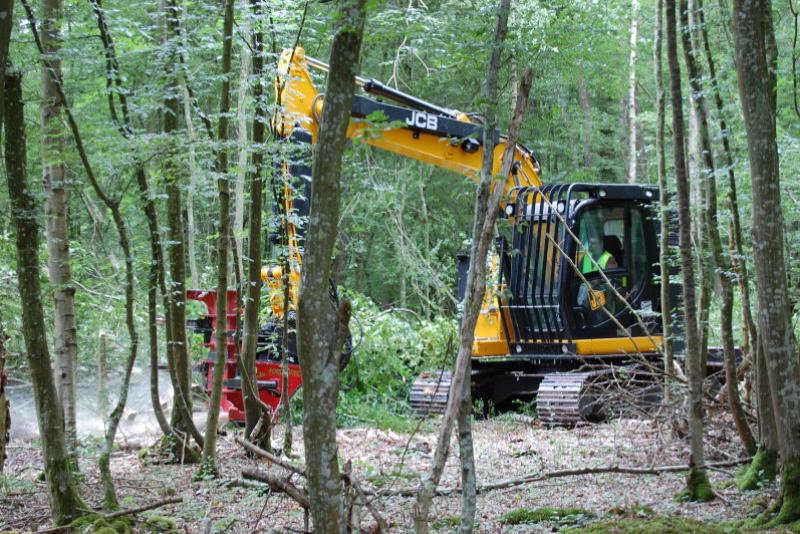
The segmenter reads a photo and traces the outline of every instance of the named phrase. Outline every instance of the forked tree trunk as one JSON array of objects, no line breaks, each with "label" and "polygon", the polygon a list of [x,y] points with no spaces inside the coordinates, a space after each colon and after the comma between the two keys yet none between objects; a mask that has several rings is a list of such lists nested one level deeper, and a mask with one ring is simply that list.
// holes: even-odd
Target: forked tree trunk
[{"label": "forked tree trunk", "polygon": [[202,463],[201,470],[203,474],[216,477],[218,473],[216,462],[216,448],[222,383],[227,357],[227,341],[228,337],[227,324],[228,254],[228,247],[230,240],[230,192],[228,170],[228,151],[226,146],[228,135],[228,114],[230,110],[230,82],[233,26],[234,20],[234,0],[226,0],[224,6],[222,69],[222,81],[217,141],[219,144],[217,150],[216,168],[219,197],[219,224],[217,241],[218,261],[217,283],[216,330],[217,353],[214,365],[213,384],[209,404],[204,445],[202,452]]},{"label": "forked tree trunk", "polygon": [[53,522],[57,525],[64,525],[80,515],[85,506],[80,497],[73,475],[71,463],[66,448],[62,412],[58,401],[47,342],[39,276],[39,234],[36,204],[27,181],[25,124],[20,73],[7,72],[5,80],[6,92],[4,106],[6,171],[12,218],[16,231],[18,283],[22,313],[22,332],[25,343],[27,363],[30,371],[42,448],[44,471]]},{"label": "forked tree trunk", "polygon": [[60,46],[60,27],[63,22],[61,0],[43,0],[41,19],[41,44],[46,55],[42,67],[42,103],[41,107],[43,178],[47,196],[45,209],[49,275],[55,303],[54,351],[56,356],[56,384],[61,405],[64,411],[66,439],[70,455],[75,461],[76,433],[75,390],[77,351],[77,332],[74,297],[75,289],[72,284],[68,230],[69,188],[67,182],[65,162],[66,143],[62,110],[63,106],[55,79],[61,79]]},{"label": "forked tree trunk", "polygon": [[684,0],[681,4],[682,41],[690,88],[693,94],[692,102],[696,116],[698,129],[698,148],[702,165],[699,173],[704,197],[704,224],[716,273],[716,278],[721,288],[721,335],[723,347],[728,398],[736,428],[746,452],[751,455],[756,452],[755,442],[739,398],[732,324],[733,300],[733,285],[729,276],[730,266],[723,252],[717,217],[716,167],[713,159],[704,88],[702,82],[703,72],[696,58],[700,53],[698,42],[700,38],[696,11],[698,5],[692,0],[688,3]]},{"label": "forked tree trunk", "polygon": [[304,250],[298,310],[297,340],[303,383],[304,416],[303,420],[305,455],[311,511],[315,528],[322,532],[346,532],[346,522],[336,440],[336,410],[339,388],[340,355],[348,332],[350,313],[350,301],[343,300],[337,313],[331,305],[330,288],[331,265],[338,228],[341,189],[340,176],[347,129],[355,96],[355,78],[358,68],[366,15],[365,0],[341,0],[336,15],[336,28],[331,47],[330,68],[326,85],[322,118],[312,163],[312,187],[307,235]]},{"label": "forked tree trunk", "polygon": [[753,196],[752,228],[758,301],[759,337],[763,346],[782,463],[781,511],[771,520],[773,524],[790,523],[800,518],[800,391],[800,372],[791,318],[784,250],[784,223],[782,210],[776,128],[776,51],[769,0],[734,0],[733,20],[739,90],[747,136]]},{"label": "forked tree trunk", "polygon": [[666,0],[667,50],[670,78],[673,126],[674,161],[677,190],[680,240],[680,256],[683,275],[683,300],[685,327],[685,349],[689,387],[689,421],[691,454],[689,460],[690,471],[687,480],[686,497],[691,500],[711,500],[713,493],[704,467],[703,419],[704,415],[703,398],[703,372],[699,350],[698,328],[695,317],[697,311],[694,288],[694,270],[691,241],[691,219],[689,209],[689,188],[684,151],[685,139],[680,66],[678,62],[676,0]]}]

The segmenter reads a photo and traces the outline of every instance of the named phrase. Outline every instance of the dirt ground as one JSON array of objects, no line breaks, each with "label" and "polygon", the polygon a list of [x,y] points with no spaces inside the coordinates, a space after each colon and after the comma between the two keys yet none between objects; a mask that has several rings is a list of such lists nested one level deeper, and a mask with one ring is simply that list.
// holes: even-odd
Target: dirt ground
[{"label": "dirt ground", "polygon": [[[220,441],[221,479],[192,482],[195,466],[152,463],[141,448],[152,444],[154,437],[138,436],[122,441],[111,463],[123,507],[133,507],[175,495],[184,498],[181,504],[166,506],[153,513],[175,519],[181,531],[204,532],[210,522],[213,532],[303,532],[304,511],[283,494],[240,485],[242,467],[270,468],[264,461],[248,459],[232,438],[237,431],[231,427]],[[525,416],[507,415],[475,422],[474,433],[479,485],[554,470],[620,465],[644,467],[683,464],[688,459],[686,442],[652,420],[622,420],[570,429],[547,429]],[[638,513],[648,508],[657,514],[676,515],[711,521],[744,517],[755,497],[774,495],[775,488],[742,494],[730,483],[735,467],[711,471],[710,477],[720,498],[705,504],[677,504],[672,498],[682,489],[683,475],[669,472],[658,476],[609,474],[559,478],[493,491],[478,496],[478,532],[550,532],[562,525],[546,523],[512,526],[501,523],[501,515],[520,507],[580,507],[601,516],[611,513]],[[352,462],[353,473],[368,489],[383,490],[416,487],[421,475],[427,474],[436,437],[435,419],[424,424],[425,431],[412,436],[365,427],[341,429],[338,434],[341,458]],[[43,483],[36,480],[40,472],[40,454],[35,441],[12,441],[6,466],[4,494],[0,493],[0,530],[34,531],[49,526],[46,496]],[[707,439],[709,462],[726,461],[740,457],[736,437],[724,416],[711,415],[715,424]],[[409,532],[412,498],[381,497],[378,504],[396,532]],[[436,497],[433,512],[439,533],[455,530],[446,518],[459,514],[460,497]],[[84,493],[89,504],[97,504],[102,496],[96,467],[89,459],[81,465]],[[451,454],[441,485],[442,489],[459,486],[458,454]],[[302,462],[302,428],[295,427],[295,453]],[[93,442],[84,439],[84,456],[94,454]],[[282,428],[276,428],[275,443],[282,443]],[[372,520],[363,511],[363,524],[366,528]]]}]

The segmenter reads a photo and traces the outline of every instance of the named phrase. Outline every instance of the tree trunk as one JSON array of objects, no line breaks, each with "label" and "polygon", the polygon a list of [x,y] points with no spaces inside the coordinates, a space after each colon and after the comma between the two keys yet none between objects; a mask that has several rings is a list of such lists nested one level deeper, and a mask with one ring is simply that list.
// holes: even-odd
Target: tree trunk
[{"label": "tree trunk", "polygon": [[636,74],[637,54],[638,30],[638,0],[631,0],[630,44],[629,71],[628,106],[629,150],[629,166],[628,183],[636,183],[638,179],[637,174],[638,167],[637,146],[637,130],[636,88],[637,78]]},{"label": "tree trunk", "polygon": [[48,268],[55,304],[54,350],[56,357],[57,380],[56,384],[61,405],[64,411],[66,442],[71,458],[76,461],[76,438],[75,386],[77,355],[77,331],[74,299],[75,289],[72,284],[68,229],[69,190],[66,177],[65,155],[66,143],[62,113],[63,103],[60,98],[56,80],[61,78],[60,45],[60,27],[62,23],[62,11],[61,0],[43,0],[41,19],[41,44],[46,55],[41,71],[42,87],[41,123],[43,132],[42,151],[43,179],[47,196],[45,208],[48,255]]},{"label": "tree trunk", "polygon": [[213,385],[208,408],[206,431],[203,449],[201,470],[203,474],[216,477],[218,473],[216,462],[216,445],[223,376],[227,359],[227,342],[228,338],[227,323],[228,255],[228,247],[230,240],[230,192],[228,170],[228,154],[226,145],[228,137],[228,114],[230,110],[230,82],[233,26],[234,20],[234,0],[225,0],[224,10],[222,69],[222,81],[217,141],[218,143],[216,168],[219,196],[219,224],[217,242],[218,255],[216,325],[217,352],[214,366]]},{"label": "tree trunk", "polygon": [[[243,47],[241,54],[241,63],[237,101],[237,129],[239,150],[238,154],[237,177],[234,193],[234,220],[232,232],[234,237],[238,260],[237,265],[239,276],[243,276],[244,268],[242,260],[243,256],[243,241],[242,236],[244,228],[244,186],[247,175],[248,153],[249,147],[248,143],[247,110],[249,78],[252,60],[248,47]],[[241,31],[246,34],[245,30]]]},{"label": "tree trunk", "polygon": [[[460,328],[460,343],[447,406],[438,436],[430,473],[421,483],[413,510],[414,529],[418,533],[427,533],[432,497],[441,477],[448,454],[451,432],[458,413],[464,406],[464,394],[471,386],[469,374],[475,326],[485,292],[486,260],[489,246],[500,207],[503,187],[499,181],[493,184],[492,167],[495,144],[492,136],[484,134],[481,176],[476,192],[471,250],[463,312]],[[497,80],[501,51],[507,34],[511,0],[501,0],[498,7],[496,25],[488,62],[485,89],[485,132],[492,132],[496,126]],[[473,458],[469,451],[472,439],[467,427],[461,423],[459,437],[460,451],[468,453],[461,457],[468,463],[462,463],[462,485],[465,489],[460,527],[461,532],[468,531],[473,527],[475,514],[474,495],[466,494],[472,490],[475,467],[468,462]],[[527,68],[520,88],[511,127],[506,142],[506,149],[500,174],[504,178],[509,172],[514,148],[522,114],[526,106],[533,72]]]},{"label": "tree trunk", "polygon": [[198,289],[200,283],[196,263],[196,254],[195,237],[196,229],[194,213],[194,194],[197,183],[197,169],[195,145],[197,138],[192,118],[192,109],[188,86],[188,82],[184,81],[182,85],[183,108],[188,140],[188,159],[189,181],[186,196],[186,243],[188,264],[192,289]]},{"label": "tree trunk", "polygon": [[331,262],[338,229],[341,165],[355,92],[355,78],[358,67],[366,13],[365,0],[342,0],[337,15],[337,25],[331,48],[330,63],[322,119],[312,163],[312,188],[307,236],[304,251],[300,293],[298,301],[298,347],[303,383],[305,455],[312,515],[316,529],[323,532],[344,532],[346,527],[336,443],[336,409],[339,387],[340,354],[347,334],[350,311],[350,303],[343,299],[338,313],[331,307],[330,286]]},{"label": "tree trunk", "polygon": [[704,414],[703,401],[703,372],[699,350],[697,324],[695,319],[696,307],[694,288],[694,269],[691,246],[691,221],[689,209],[689,187],[684,154],[684,122],[682,104],[681,74],[678,60],[677,37],[676,0],[666,0],[667,48],[672,104],[674,161],[677,189],[680,241],[680,255],[683,278],[683,303],[685,326],[685,349],[689,387],[689,422],[691,454],[689,460],[690,471],[687,479],[686,498],[693,500],[710,500],[714,496],[704,468],[703,418]]},{"label": "tree trunk", "polygon": [[593,122],[592,109],[589,94],[586,86],[583,66],[581,65],[578,72],[578,86],[579,100],[583,118],[583,168],[587,171],[591,168],[593,152],[592,144],[593,128]]},{"label": "tree trunk", "polygon": [[770,2],[766,0],[735,0],[733,20],[739,92],[747,134],[753,197],[752,235],[754,250],[758,303],[759,337],[763,346],[782,463],[782,507],[771,523],[778,524],[793,522],[800,517],[800,416],[800,372],[792,327],[784,251],[784,223],[782,209],[776,133],[776,54]]},{"label": "tree trunk", "polygon": [[[263,72],[264,56],[263,37],[258,24],[253,23],[253,72],[255,83],[253,90],[253,97],[256,103],[256,115],[253,121],[252,134],[254,147],[248,172],[248,181],[250,185],[250,204],[248,218],[248,249],[246,258],[247,272],[247,296],[245,302],[244,328],[242,350],[240,361],[246,420],[245,435],[248,439],[255,440],[256,444],[267,450],[271,450],[269,427],[257,437],[251,435],[262,417],[263,407],[260,401],[256,381],[256,345],[259,328],[259,319],[261,284],[260,272],[261,268],[262,196],[263,187],[265,126],[268,114],[264,101]],[[251,0],[253,20],[258,22],[261,6],[259,0]],[[265,423],[269,424],[269,415],[263,414]]]},{"label": "tree trunk", "polygon": [[[140,195],[143,205],[143,210],[147,221],[150,246],[150,268],[148,274],[148,326],[150,361],[150,393],[151,403],[159,426],[165,437],[173,437],[173,431],[163,412],[160,399],[158,369],[159,362],[157,310],[157,297],[159,286],[162,293],[164,314],[169,314],[168,293],[166,289],[165,278],[164,256],[158,226],[157,214],[155,204],[150,195],[146,174],[143,167],[139,167],[136,172]],[[171,350],[166,350],[168,368],[172,371],[174,367]],[[169,315],[164,323],[167,330],[167,340],[172,339],[169,331],[171,323]]]},{"label": "tree trunk", "polygon": [[707,241],[710,245],[717,280],[721,288],[721,335],[723,347],[728,398],[736,428],[746,452],[750,455],[756,454],[755,440],[747,422],[746,417],[739,398],[735,351],[732,326],[733,298],[732,282],[729,276],[731,269],[723,252],[717,217],[717,201],[716,174],[708,125],[706,102],[702,82],[703,72],[696,58],[700,52],[698,45],[700,37],[698,29],[699,24],[696,13],[698,8],[694,0],[683,1],[681,5],[682,40],[690,87],[693,94],[692,101],[697,120],[698,132],[698,148],[703,162],[700,174],[704,198],[704,226],[707,231]]},{"label": "tree trunk", "polygon": [[743,322],[743,344],[746,356],[752,360],[756,347],[757,328],[753,319],[746,260],[742,246],[742,230],[737,195],[737,187],[735,177],[733,153],[730,144],[731,133],[725,118],[725,111],[716,73],[716,68],[712,53],[710,48],[702,0],[697,0],[699,24],[714,97],[728,178],[728,202],[732,220],[732,229],[730,237],[730,244],[733,270],[736,274],[741,296],[741,303]]},{"label": "tree trunk", "polygon": [[5,82],[4,122],[7,134],[5,138],[5,162],[12,216],[16,230],[18,282],[22,312],[22,332],[25,343],[27,360],[30,371],[42,447],[44,470],[53,521],[56,525],[64,525],[80,515],[85,507],[78,492],[65,442],[63,417],[56,391],[47,343],[39,277],[39,233],[34,199],[27,182],[25,125],[20,74],[7,72]]},{"label": "tree trunk", "polygon": [[[4,343],[8,339],[0,319],[0,474],[3,474],[4,463],[6,459],[6,450],[10,435],[10,405],[6,395],[6,389],[7,379],[5,369],[5,364],[7,356],[7,350]],[[1,85],[5,84],[5,76],[0,84]],[[3,124],[0,121],[0,130]]]},{"label": "tree trunk", "polygon": [[672,309],[670,295],[670,240],[672,212],[669,207],[669,199],[666,175],[666,162],[664,146],[665,118],[665,105],[662,62],[663,10],[663,0],[658,0],[656,8],[656,20],[654,44],[654,56],[656,87],[656,102],[657,114],[656,137],[656,152],[659,193],[661,201],[660,218],[661,230],[659,248],[659,259],[661,286],[661,296],[662,335],[664,340],[664,365],[665,375],[664,400],[667,405],[670,401],[669,383],[674,370],[673,342],[672,337]]},{"label": "tree trunk", "polygon": [[759,342],[754,348],[754,360],[756,391],[756,403],[758,416],[760,440],[759,447],[752,461],[738,481],[739,490],[755,490],[762,486],[773,482],[777,473],[777,460],[779,444],[776,425],[777,421],[774,415],[763,348]]},{"label": "tree trunk", "polygon": [[9,53],[10,41],[13,25],[13,12],[14,0],[0,0],[0,139],[2,139],[3,111],[4,107],[4,89],[5,75]]},{"label": "tree trunk", "polygon": [[[168,342],[173,354],[173,387],[175,391],[175,403],[172,414],[171,426],[183,435],[191,432],[196,441],[202,446],[203,439],[196,430],[191,418],[191,396],[190,363],[188,353],[186,330],[185,257],[184,234],[180,180],[180,171],[175,160],[177,153],[174,139],[170,139],[171,153],[165,158],[164,165],[167,199],[167,216],[169,243],[168,253],[170,266],[168,286],[171,324],[167,332],[171,337]],[[178,96],[178,75],[176,68],[178,61],[177,44],[173,42],[167,61],[168,94],[164,103],[165,108],[163,130],[168,137],[173,137],[178,127],[177,121],[180,111]],[[168,39],[175,41],[180,37],[179,18],[182,9],[177,0],[169,0],[165,14]],[[198,461],[196,451],[184,443],[174,442],[173,449],[176,458],[186,462]]]}]

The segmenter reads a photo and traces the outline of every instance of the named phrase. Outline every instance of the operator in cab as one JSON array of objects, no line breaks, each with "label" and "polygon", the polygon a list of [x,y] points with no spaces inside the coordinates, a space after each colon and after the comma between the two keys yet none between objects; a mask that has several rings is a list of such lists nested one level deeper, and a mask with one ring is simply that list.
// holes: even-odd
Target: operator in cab
[{"label": "operator in cab", "polygon": [[608,312],[615,313],[613,302],[616,299],[606,299],[606,284],[602,277],[590,276],[597,271],[617,268],[618,264],[613,254],[605,248],[605,240],[603,219],[598,212],[590,212],[585,215],[580,228],[580,236],[583,246],[578,253],[578,266],[582,275],[591,279],[586,283],[581,283],[577,298],[577,304],[584,309],[584,316],[590,324],[598,324],[607,319],[607,314],[601,309],[605,307]]}]

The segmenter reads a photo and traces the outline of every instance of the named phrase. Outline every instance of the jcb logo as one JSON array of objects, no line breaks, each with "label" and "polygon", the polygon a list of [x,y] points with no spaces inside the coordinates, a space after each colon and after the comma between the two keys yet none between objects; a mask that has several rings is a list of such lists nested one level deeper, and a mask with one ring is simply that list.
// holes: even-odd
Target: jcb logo
[{"label": "jcb logo", "polygon": [[431,115],[421,111],[413,111],[411,117],[407,117],[405,121],[409,126],[419,128],[436,131],[438,127],[438,119],[436,115]]}]

